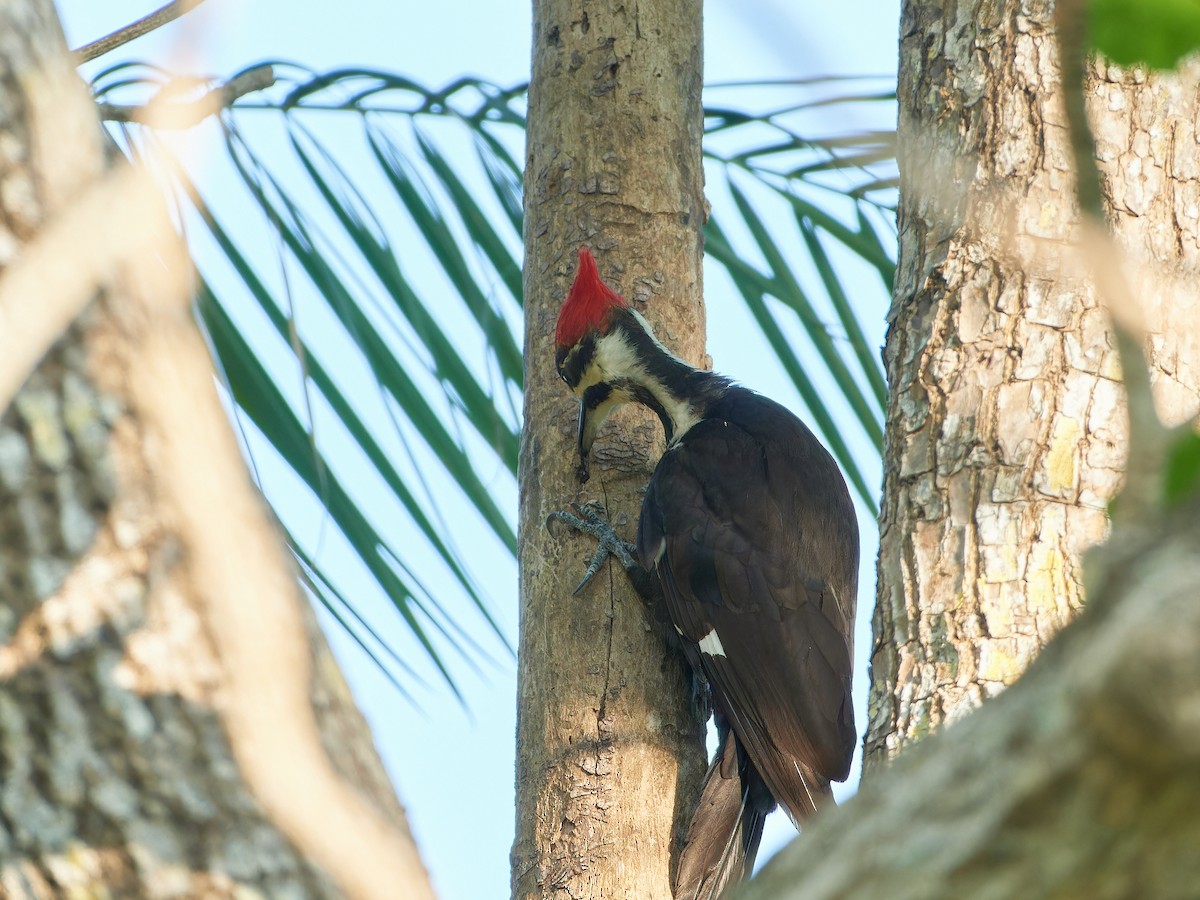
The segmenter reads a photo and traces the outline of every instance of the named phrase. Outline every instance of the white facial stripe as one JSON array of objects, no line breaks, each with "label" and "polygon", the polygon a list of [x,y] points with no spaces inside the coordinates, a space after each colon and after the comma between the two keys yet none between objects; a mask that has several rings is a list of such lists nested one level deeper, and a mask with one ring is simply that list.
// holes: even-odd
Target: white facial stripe
[{"label": "white facial stripe", "polygon": [[700,421],[700,416],[696,414],[690,404],[684,401],[679,401],[669,394],[658,398],[675,424],[675,431],[669,446],[674,446],[690,429]]},{"label": "white facial stripe", "polygon": [[581,393],[592,385],[603,382],[612,382],[620,378],[627,378],[641,382],[645,379],[645,373],[637,359],[635,351],[621,336],[619,332],[613,331],[600,337],[596,342],[595,354],[575,389],[575,393]]},{"label": "white facial stripe", "polygon": [[[672,446],[692,427],[699,422],[700,418],[686,400],[682,400],[664,390],[655,390],[653,384],[648,384],[658,400],[667,411],[675,426],[675,433],[672,440]],[[667,355],[681,362],[684,362],[660,342],[642,315],[635,310],[629,310],[649,336],[657,348]]]},{"label": "white facial stripe", "polygon": [[709,633],[702,638],[698,643],[699,649],[703,652],[711,656],[726,656],[725,652],[718,635],[714,628]]},{"label": "white facial stripe", "polygon": [[[676,396],[650,377],[642,365],[633,346],[626,342],[618,331],[614,330],[597,341],[596,354],[590,367],[585,373],[576,391],[581,392],[593,383],[608,382],[624,378],[646,387],[667,412],[675,427],[672,444],[676,443],[700,418],[687,400]],[[664,353],[669,353],[657,340],[641,316],[633,314]]]}]

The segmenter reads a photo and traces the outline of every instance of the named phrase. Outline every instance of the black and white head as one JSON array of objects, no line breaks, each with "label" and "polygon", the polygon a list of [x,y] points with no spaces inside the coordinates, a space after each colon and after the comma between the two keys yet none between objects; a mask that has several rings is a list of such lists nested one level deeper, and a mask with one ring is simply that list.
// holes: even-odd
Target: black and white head
[{"label": "black and white head", "polygon": [[589,451],[602,424],[615,407],[632,400],[652,409],[662,421],[669,443],[685,432],[698,418],[692,402],[690,381],[697,372],[666,350],[653,334],[643,317],[629,306],[625,299],[601,280],[591,249],[581,246],[576,277],[560,311],[556,327],[556,370],[581,403],[578,432],[579,474],[581,481],[587,481]]}]

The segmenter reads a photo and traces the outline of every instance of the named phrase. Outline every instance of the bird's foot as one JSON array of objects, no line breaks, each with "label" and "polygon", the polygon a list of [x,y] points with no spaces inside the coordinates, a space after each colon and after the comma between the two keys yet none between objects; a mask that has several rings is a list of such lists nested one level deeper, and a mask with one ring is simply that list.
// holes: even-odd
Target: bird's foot
[{"label": "bird's foot", "polygon": [[609,556],[615,557],[629,573],[639,568],[634,555],[636,549],[634,544],[621,538],[602,514],[600,505],[593,500],[585,504],[571,503],[572,512],[561,510],[551,512],[546,519],[546,527],[553,521],[562,522],[577,531],[592,535],[598,542],[598,546],[582,580],[572,593],[577,595],[598,571]]}]

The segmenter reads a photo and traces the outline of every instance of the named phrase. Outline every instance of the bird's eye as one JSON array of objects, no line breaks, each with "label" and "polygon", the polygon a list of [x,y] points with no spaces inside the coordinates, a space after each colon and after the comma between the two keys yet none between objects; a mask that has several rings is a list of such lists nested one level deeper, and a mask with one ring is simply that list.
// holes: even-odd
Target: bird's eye
[{"label": "bird's eye", "polygon": [[564,383],[565,384],[569,386],[570,386],[569,382],[566,376],[565,375],[560,373],[560,377]]}]

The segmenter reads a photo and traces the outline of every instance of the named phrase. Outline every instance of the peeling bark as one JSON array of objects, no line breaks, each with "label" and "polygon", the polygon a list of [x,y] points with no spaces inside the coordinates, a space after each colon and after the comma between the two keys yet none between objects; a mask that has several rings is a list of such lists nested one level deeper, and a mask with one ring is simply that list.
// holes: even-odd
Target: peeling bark
[{"label": "peeling bark", "polygon": [[669,866],[698,794],[704,769],[703,726],[686,707],[683,665],[650,626],[650,618],[619,567],[600,573],[579,597],[570,596],[595,545],[592,540],[545,529],[546,515],[573,500],[601,499],[618,531],[631,538],[646,483],[662,449],[661,427],[648,413],[631,409],[616,413],[594,447],[591,479],[582,489],[575,478],[577,403],[554,373],[553,331],[558,310],[574,272],[575,248],[584,242],[595,250],[602,276],[644,313],[667,346],[694,363],[703,360],[704,323],[701,290],[702,225],[700,3],[626,5],[562,0],[538,0],[535,5],[525,197],[525,405],[520,467],[520,562],[521,628],[519,654],[516,839],[513,850],[513,892],[515,897],[670,898]]}]

